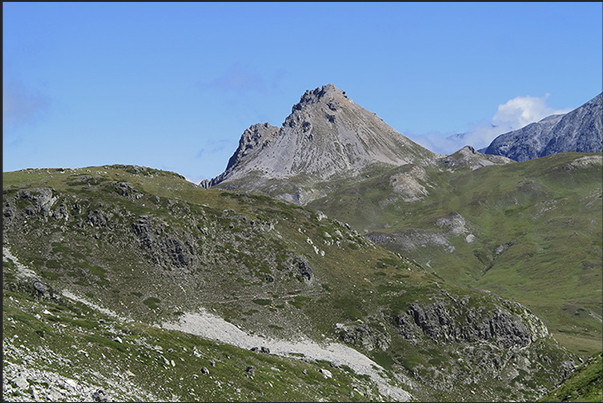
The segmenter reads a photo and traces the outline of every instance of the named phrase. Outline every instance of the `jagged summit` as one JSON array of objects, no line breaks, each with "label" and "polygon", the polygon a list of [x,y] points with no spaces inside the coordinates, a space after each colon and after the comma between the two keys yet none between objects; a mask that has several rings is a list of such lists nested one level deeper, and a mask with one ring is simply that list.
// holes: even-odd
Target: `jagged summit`
[{"label": "jagged summit", "polygon": [[240,139],[238,148],[229,160],[226,170],[227,171],[234,166],[244,157],[252,153],[262,149],[275,137],[279,130],[279,127],[273,126],[266,122],[262,124],[254,124],[244,131]]},{"label": "jagged summit", "polygon": [[[301,176],[319,181],[334,178],[359,176],[365,168],[374,164],[397,166],[409,163],[434,164],[435,154],[413,142],[396,131],[376,115],[353,102],[345,93],[331,83],[313,90],[306,90],[280,128],[267,124],[253,125],[243,133],[237,149],[231,158],[224,173],[211,180],[207,185],[228,184],[228,187],[255,190],[255,186],[272,179],[289,179]],[[233,184],[235,180],[243,179],[245,183]]]},{"label": "jagged summit", "polygon": [[334,85],[330,83],[314,90],[307,90],[301,98],[299,103],[294,105],[292,109],[295,110],[300,110],[303,106],[323,101],[327,101],[332,100],[338,98],[347,98],[345,91],[343,91],[334,86]]}]

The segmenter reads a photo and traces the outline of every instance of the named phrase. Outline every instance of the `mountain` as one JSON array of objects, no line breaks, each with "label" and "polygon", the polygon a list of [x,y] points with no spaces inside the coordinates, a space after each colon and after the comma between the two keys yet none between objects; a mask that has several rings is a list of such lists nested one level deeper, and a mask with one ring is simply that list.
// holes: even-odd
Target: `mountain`
[{"label": "mountain", "polygon": [[603,110],[602,103],[603,95],[599,94],[583,105],[564,115],[553,115],[514,131],[499,135],[483,152],[487,154],[501,155],[517,161],[523,161],[563,152],[603,152],[603,139],[602,130]]},{"label": "mountain", "polygon": [[[5,397],[9,400],[153,400],[158,401],[275,400],[395,401],[534,400],[567,377],[577,357],[558,344],[544,323],[529,308],[488,291],[450,285],[414,261],[375,244],[344,223],[324,214],[259,194],[200,188],[174,173],[136,166],[115,165],[72,169],[31,169],[3,174],[3,329]],[[395,175],[420,178],[421,172],[406,164]],[[499,166],[488,166],[473,170],[469,166],[454,172],[477,172]]]},{"label": "mountain", "polygon": [[[347,223],[374,242],[411,257],[429,270],[455,285],[484,288],[521,302],[535,310],[573,352],[583,355],[597,351],[601,342],[600,318],[603,311],[598,285],[601,259],[601,155],[566,153],[539,161],[520,164],[507,157],[481,153],[468,146],[448,156],[432,154],[427,158],[401,161],[364,170],[363,174],[325,176],[322,180],[309,170],[291,174],[255,176],[237,165],[237,161],[260,161],[282,129],[260,124],[245,132],[225,174],[240,175],[239,179],[219,183],[215,187],[266,193],[305,206]],[[587,127],[597,109],[592,105],[580,111],[544,119],[539,128],[553,127],[571,117],[576,127]],[[287,149],[287,155],[306,152],[304,147]],[[322,90],[307,91],[303,101],[320,94]],[[328,106],[322,106],[321,112],[307,117],[320,120]],[[331,87],[342,99],[344,93]],[[292,110],[304,109],[298,104]],[[542,285],[542,278],[547,278],[546,285]]]},{"label": "mountain", "polygon": [[229,161],[225,172],[210,181],[204,183],[205,187],[214,186],[225,189],[254,190],[281,197],[302,205],[329,192],[324,188],[331,188],[337,183],[342,183],[382,169],[412,163],[428,166],[433,165],[437,155],[404,137],[385,123],[376,115],[353,102],[347,95],[331,84],[318,88],[306,91],[279,129],[266,123],[251,126],[242,135],[237,149]]}]

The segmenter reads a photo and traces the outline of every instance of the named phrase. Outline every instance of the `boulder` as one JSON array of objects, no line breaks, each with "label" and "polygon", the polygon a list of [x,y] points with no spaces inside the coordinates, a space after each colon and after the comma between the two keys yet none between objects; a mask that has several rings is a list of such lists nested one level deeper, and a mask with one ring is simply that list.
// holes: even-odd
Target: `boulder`
[{"label": "boulder", "polygon": [[101,389],[98,389],[94,392],[93,392],[91,396],[93,401],[98,402],[107,402],[109,401],[108,396],[107,396],[105,391]]},{"label": "boulder", "polygon": [[33,284],[33,286],[34,290],[42,296],[46,296],[47,292],[48,292],[48,288],[46,284],[40,281],[35,281]]}]

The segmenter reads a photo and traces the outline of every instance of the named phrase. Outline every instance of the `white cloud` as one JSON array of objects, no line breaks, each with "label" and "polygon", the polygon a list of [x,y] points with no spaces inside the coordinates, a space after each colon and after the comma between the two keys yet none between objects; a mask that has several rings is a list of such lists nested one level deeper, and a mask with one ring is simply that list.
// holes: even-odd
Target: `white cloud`
[{"label": "white cloud", "polygon": [[477,149],[485,148],[500,134],[519,129],[531,123],[536,122],[550,115],[567,113],[572,109],[558,110],[545,105],[550,94],[547,94],[543,97],[519,96],[499,105],[491,121],[485,121],[471,125],[471,129],[462,134],[445,137],[438,133],[430,133],[418,136],[413,136],[412,139],[421,145],[437,153],[450,154],[469,144]]},{"label": "white cloud", "polygon": [[498,109],[492,120],[492,124],[497,127],[501,127],[508,131],[519,129],[531,123],[536,122],[546,117],[555,114],[566,113],[571,110],[556,110],[546,105],[546,101],[550,94],[546,94],[543,98],[529,96],[521,97],[517,97],[508,101],[504,104],[498,106]]}]

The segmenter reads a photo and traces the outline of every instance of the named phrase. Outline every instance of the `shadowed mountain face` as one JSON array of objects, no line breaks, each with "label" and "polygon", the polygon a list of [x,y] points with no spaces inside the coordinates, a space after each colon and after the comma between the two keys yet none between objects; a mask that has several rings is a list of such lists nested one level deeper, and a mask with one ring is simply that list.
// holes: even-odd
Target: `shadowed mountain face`
[{"label": "shadowed mountain face", "polygon": [[[213,179],[207,185],[248,190],[259,190],[301,203],[308,199],[315,199],[316,195],[303,195],[303,186],[327,180],[351,179],[362,175],[365,170],[376,167],[393,167],[411,163],[429,166],[434,165],[437,155],[413,142],[390,127],[376,115],[356,104],[332,83],[305,93],[280,128],[265,124],[253,125],[243,133],[238,148],[232,156],[224,173]],[[273,181],[286,180],[287,185],[297,185],[297,197],[287,197],[288,190]]]},{"label": "shadowed mountain face", "polygon": [[485,149],[483,153],[505,156],[516,161],[524,161],[553,154],[564,152],[603,152],[602,119],[602,93],[591,100],[580,107],[564,115],[553,115],[514,131],[500,135]]}]

